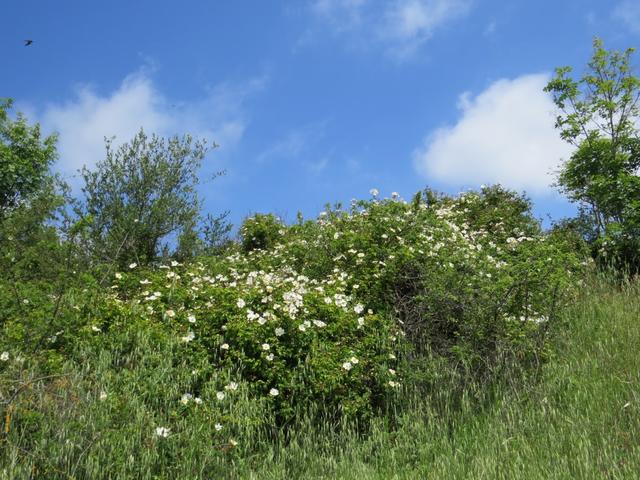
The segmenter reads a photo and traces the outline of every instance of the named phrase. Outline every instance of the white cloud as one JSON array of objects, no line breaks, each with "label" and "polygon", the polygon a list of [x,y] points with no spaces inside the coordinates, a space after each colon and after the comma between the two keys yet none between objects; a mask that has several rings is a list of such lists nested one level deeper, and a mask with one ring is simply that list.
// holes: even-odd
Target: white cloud
[{"label": "white cloud", "polygon": [[[327,24],[335,34],[347,36],[354,47],[361,48],[377,48],[381,45],[387,54],[398,59],[404,59],[410,56],[433,35],[436,30],[451,21],[468,13],[474,0],[314,0],[311,5],[311,10],[321,22]],[[308,41],[309,31],[305,31],[305,41]]]},{"label": "white cloud", "polygon": [[618,4],[612,13],[614,19],[622,21],[632,31],[640,34],[640,3],[636,0],[624,0]]},{"label": "white cloud", "polygon": [[97,93],[88,85],[77,88],[74,99],[63,104],[52,104],[47,106],[39,117],[45,131],[54,131],[59,133],[58,149],[60,156],[58,167],[64,174],[73,174],[84,165],[91,166],[104,157],[104,138],[115,136],[115,144],[130,140],[142,127],[147,132],[165,136],[188,133],[218,144],[221,151],[228,151],[241,139],[247,122],[242,105],[247,96],[264,85],[265,79],[260,78],[234,86],[223,84],[216,86],[197,102],[172,102],[155,87],[151,78],[144,71],[127,76],[118,89],[111,93],[103,96]]},{"label": "white cloud", "polygon": [[550,185],[554,179],[551,173],[571,152],[571,147],[560,139],[554,127],[554,103],[542,90],[550,78],[547,74],[523,75],[513,80],[502,79],[493,83],[484,91],[472,98],[468,92],[460,96],[458,107],[461,111],[461,117],[454,126],[439,128],[427,137],[423,146],[414,152],[415,168],[428,179],[435,179],[454,186],[477,186],[483,183],[500,183],[509,188],[522,189],[535,194],[551,193]]}]

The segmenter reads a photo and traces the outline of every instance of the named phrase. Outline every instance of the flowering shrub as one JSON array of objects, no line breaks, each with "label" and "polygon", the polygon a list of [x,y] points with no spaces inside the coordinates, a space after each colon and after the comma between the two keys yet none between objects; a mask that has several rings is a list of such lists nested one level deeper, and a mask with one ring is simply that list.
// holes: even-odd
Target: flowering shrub
[{"label": "flowering shrub", "polygon": [[284,232],[284,224],[274,214],[257,214],[246,219],[240,229],[241,239],[241,244],[244,251],[248,252],[255,249],[267,249],[274,245],[277,240]]},{"label": "flowering shrub", "polygon": [[[353,201],[350,209],[327,209],[318,219],[287,226],[270,214],[246,219],[241,230],[241,242],[221,257],[202,258],[200,262],[183,265],[175,261],[146,271],[134,264],[113,275],[111,287],[89,306],[77,304],[74,328],[62,330],[54,345],[89,344],[112,351],[110,339],[136,324],[176,340],[185,368],[199,371],[188,389],[173,400],[181,405],[221,405],[233,395],[233,385],[242,385],[243,393],[269,407],[281,423],[314,407],[327,413],[361,417],[370,415],[383,406],[413,378],[411,372],[420,363],[459,365],[486,376],[506,353],[524,364],[545,354],[545,329],[558,307],[571,295],[570,280],[581,264],[561,236],[545,235],[531,213],[527,200],[495,186],[453,198],[425,192],[407,203],[398,196],[380,200],[376,191],[370,201]],[[171,424],[163,425],[159,438],[170,434]],[[219,412],[210,418],[228,418]]]},{"label": "flowering shrub", "polygon": [[394,354],[399,328],[389,319],[378,315],[348,293],[348,275],[337,271],[324,278],[311,279],[286,266],[276,264],[253,270],[255,265],[267,260],[269,253],[256,251],[248,255],[234,254],[208,267],[198,263],[187,267],[176,264],[150,272],[126,272],[117,274],[109,309],[119,313],[111,318],[104,316],[101,325],[93,325],[101,331],[116,328],[135,317],[170,328],[182,343],[187,357],[206,358],[211,366],[238,372],[238,377],[247,381],[252,392],[269,400],[283,419],[293,415],[303,406],[317,404],[349,414],[362,414],[370,411],[373,401],[378,400],[397,387]]}]

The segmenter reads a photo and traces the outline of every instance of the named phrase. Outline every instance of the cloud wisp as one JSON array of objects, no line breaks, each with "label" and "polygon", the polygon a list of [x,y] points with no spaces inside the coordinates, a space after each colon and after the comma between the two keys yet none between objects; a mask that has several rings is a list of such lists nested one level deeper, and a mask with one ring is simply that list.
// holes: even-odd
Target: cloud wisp
[{"label": "cloud wisp", "polygon": [[626,25],[629,30],[636,34],[640,34],[640,3],[636,0],[625,0],[617,4],[612,13],[612,17],[616,20],[620,21]]},{"label": "cloud wisp", "polygon": [[473,0],[398,0],[392,1],[366,0],[314,0],[311,4],[311,11],[321,24],[329,28],[333,34],[346,37],[353,47],[360,49],[377,48],[382,47],[386,54],[398,60],[405,60],[411,57],[434,35],[436,31],[452,21],[465,16],[471,9]]},{"label": "cloud wisp", "polygon": [[330,154],[325,152],[317,160],[309,160],[318,157],[318,149],[321,149],[321,142],[325,135],[327,121],[323,121],[296,128],[289,131],[281,138],[270,145],[257,156],[256,161],[259,164],[265,164],[273,162],[295,162],[305,167],[311,174],[319,174],[323,172],[330,163]]},{"label": "cloud wisp", "polygon": [[554,179],[552,173],[571,153],[571,146],[562,141],[554,127],[554,117],[555,107],[551,99],[543,90],[550,77],[546,74],[531,74],[512,79],[502,79],[493,83],[485,90],[474,97],[467,93],[461,95],[459,101],[460,117],[455,125],[439,128],[426,137],[424,145],[413,152],[414,168],[427,179],[434,179],[456,187],[471,186],[475,187],[483,183],[500,183],[507,187],[525,191],[538,195],[550,194],[553,190],[550,186]]}]

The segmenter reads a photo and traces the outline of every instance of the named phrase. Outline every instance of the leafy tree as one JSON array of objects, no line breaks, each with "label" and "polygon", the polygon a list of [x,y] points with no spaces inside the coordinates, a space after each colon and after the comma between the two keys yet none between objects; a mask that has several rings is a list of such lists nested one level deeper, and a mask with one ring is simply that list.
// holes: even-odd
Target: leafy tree
[{"label": "leafy tree", "polygon": [[11,210],[23,203],[28,201],[30,197],[45,188],[51,177],[49,168],[56,158],[56,136],[51,136],[42,139],[39,124],[29,125],[22,114],[18,112],[16,120],[12,120],[9,115],[12,104],[11,100],[0,100],[0,220]]},{"label": "leafy tree", "polygon": [[196,190],[199,167],[208,150],[206,142],[194,139],[188,135],[166,139],[155,135],[149,137],[141,130],[131,141],[115,148],[111,140],[106,141],[106,158],[97,164],[95,170],[83,169],[82,174],[85,184],[83,190],[85,197],[83,215],[89,220],[88,237],[92,250],[99,261],[115,262],[121,266],[134,262],[142,264],[154,261],[158,256],[165,240],[182,236],[184,253],[184,241],[195,242],[190,232],[198,219],[200,203]]},{"label": "leafy tree", "polygon": [[60,270],[61,254],[60,221],[64,215],[64,184],[50,172],[50,167],[56,158],[56,136],[43,137],[38,124],[31,125],[20,112],[14,119],[9,115],[12,105],[11,100],[0,101],[0,270],[4,272],[5,279],[15,281],[37,278],[56,278]]},{"label": "leafy tree", "polygon": [[640,267],[640,179],[638,175],[640,165],[640,141],[637,127],[640,116],[640,79],[633,71],[631,60],[634,49],[628,49],[623,52],[606,50],[601,40],[595,38],[593,56],[588,63],[588,72],[576,81],[570,75],[573,70],[569,67],[557,68],[555,77],[546,86],[545,91],[550,92],[561,113],[556,117],[556,125],[562,138],[575,146],[576,150],[559,171],[558,186],[571,200],[579,204],[582,216],[591,218],[591,231],[587,236],[593,240],[594,253],[602,259],[613,258],[618,265],[637,271]]}]

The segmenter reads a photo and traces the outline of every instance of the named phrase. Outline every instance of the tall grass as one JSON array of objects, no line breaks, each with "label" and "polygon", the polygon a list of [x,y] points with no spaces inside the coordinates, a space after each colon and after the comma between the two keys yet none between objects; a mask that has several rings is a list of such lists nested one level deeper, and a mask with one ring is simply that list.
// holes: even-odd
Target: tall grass
[{"label": "tall grass", "polygon": [[[175,415],[175,405],[163,400],[190,389],[190,380],[168,348],[141,337],[129,352],[127,378],[113,368],[115,360],[108,354],[87,361],[83,368],[70,367],[68,376],[52,384],[35,384],[26,392],[22,407],[32,413],[34,429],[11,430],[1,439],[0,478],[238,478],[261,479],[333,478],[356,479],[472,478],[476,479],[639,478],[640,469],[640,285],[614,286],[604,278],[593,278],[585,286],[581,298],[552,326],[556,351],[535,382],[504,385],[478,401],[478,395],[461,394],[443,379],[441,387],[423,399],[408,395],[399,403],[411,405],[373,421],[365,430],[351,424],[321,424],[303,419],[288,434],[252,427],[267,410],[247,399],[237,402],[237,417],[247,420],[229,427],[239,443],[237,448],[212,442],[215,434],[207,418],[185,417],[179,434],[160,441],[150,434],[158,423]],[[97,378],[124,399],[117,402],[94,400]],[[164,395],[160,389],[174,389],[173,395]]]}]

